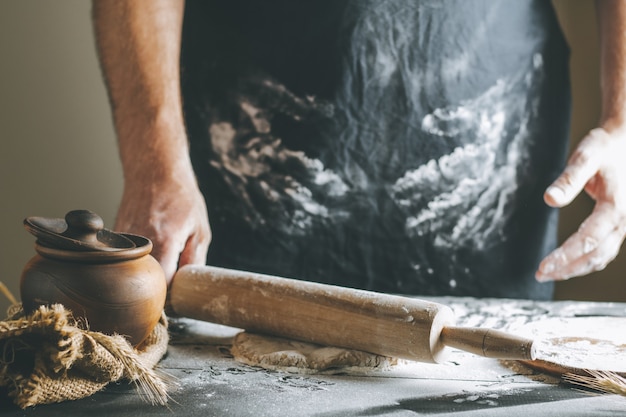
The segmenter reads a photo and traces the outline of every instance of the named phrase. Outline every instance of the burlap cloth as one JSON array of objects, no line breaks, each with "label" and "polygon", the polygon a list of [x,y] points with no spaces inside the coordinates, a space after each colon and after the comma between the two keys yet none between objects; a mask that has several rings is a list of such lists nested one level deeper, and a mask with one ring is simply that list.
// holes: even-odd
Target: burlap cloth
[{"label": "burlap cloth", "polygon": [[4,387],[16,405],[22,408],[83,398],[98,392],[110,383],[124,379],[134,382],[144,398],[152,404],[165,404],[168,398],[167,389],[169,384],[166,377],[153,369],[167,350],[168,339],[167,322],[165,315],[147,339],[134,349],[122,335],[111,336],[87,330],[84,324],[77,320],[61,305],[45,306],[26,316],[20,304],[10,307],[6,321],[0,321],[0,387]]}]

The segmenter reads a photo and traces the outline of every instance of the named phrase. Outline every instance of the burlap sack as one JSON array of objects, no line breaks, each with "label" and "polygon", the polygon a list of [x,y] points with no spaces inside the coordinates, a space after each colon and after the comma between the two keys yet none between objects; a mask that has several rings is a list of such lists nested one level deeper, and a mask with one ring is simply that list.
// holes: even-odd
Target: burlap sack
[{"label": "burlap sack", "polygon": [[0,387],[5,387],[15,403],[21,408],[83,398],[91,395],[104,388],[107,384],[124,378],[134,382],[148,401],[154,404],[165,404],[168,398],[166,380],[153,369],[166,352],[168,341],[167,323],[165,315],[147,339],[135,349],[123,336],[111,336],[87,330],[85,324],[74,319],[62,305],[44,306],[26,316],[19,303],[9,310],[8,318],[0,323]]}]

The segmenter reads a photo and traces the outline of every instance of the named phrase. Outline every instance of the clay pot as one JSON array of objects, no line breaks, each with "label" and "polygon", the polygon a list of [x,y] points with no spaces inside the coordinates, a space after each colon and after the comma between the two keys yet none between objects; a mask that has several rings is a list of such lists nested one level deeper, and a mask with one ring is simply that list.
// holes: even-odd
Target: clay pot
[{"label": "clay pot", "polygon": [[24,220],[25,227],[38,238],[35,247],[37,254],[25,265],[20,282],[20,290],[23,307],[28,314],[42,305],[62,304],[73,313],[74,317],[84,319],[89,329],[107,334],[120,334],[126,336],[133,345],[137,345],[147,337],[159,321],[164,307],[167,288],[163,271],[157,261],[150,254],[153,245],[150,240],[141,236],[114,232],[104,229],[102,219],[94,213],[86,210],[78,210],[67,213],[65,220],[30,217]]}]

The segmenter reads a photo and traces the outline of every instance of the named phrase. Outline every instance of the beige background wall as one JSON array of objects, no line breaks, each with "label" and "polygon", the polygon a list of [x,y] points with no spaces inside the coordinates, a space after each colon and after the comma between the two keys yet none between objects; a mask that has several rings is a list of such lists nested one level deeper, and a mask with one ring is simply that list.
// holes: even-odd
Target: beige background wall
[{"label": "beige background wall", "polygon": [[[112,224],[121,193],[122,179],[106,96],[101,80],[94,49],[90,18],[90,3],[86,0],[5,0],[0,2],[0,211],[0,278],[17,296],[19,276],[24,265],[33,254],[33,238],[22,227],[22,218],[32,215],[62,217],[69,209],[88,208],[102,215],[107,225]],[[587,0],[556,0],[562,21],[573,48],[572,60],[574,105],[573,137],[578,138],[596,122],[598,116],[597,53],[592,3]],[[626,279],[621,279],[626,266],[626,252],[604,272],[585,279],[573,280],[559,286],[557,296],[563,298],[606,300],[626,300]],[[575,229],[591,206],[589,201],[581,198],[574,206],[563,211],[562,236],[566,235]],[[8,304],[0,295],[0,317]]]},{"label": "beige background wall", "polygon": [[[0,5],[0,234],[0,278],[17,296],[19,276],[24,265],[34,253],[34,239],[22,226],[22,218],[33,215],[63,217],[66,211],[77,208],[87,208],[99,213],[107,224],[112,224],[121,193],[122,181],[108,105],[95,54],[90,19],[90,2],[86,0],[1,0]],[[0,314],[3,318],[7,305],[0,294]]]}]

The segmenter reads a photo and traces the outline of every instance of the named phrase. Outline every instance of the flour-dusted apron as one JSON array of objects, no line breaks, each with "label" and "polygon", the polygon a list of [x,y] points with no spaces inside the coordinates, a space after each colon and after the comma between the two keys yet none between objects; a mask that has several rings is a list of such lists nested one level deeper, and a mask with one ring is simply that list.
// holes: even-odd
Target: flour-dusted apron
[{"label": "flour-dusted apron", "polygon": [[542,192],[563,166],[567,146],[569,110],[568,51],[550,2],[541,0],[419,0],[187,1],[182,58],[182,81],[192,158],[207,204],[214,237],[207,260],[209,264],[387,292],[421,295],[458,295],[551,298],[552,285],[535,283],[534,273],[541,258],[555,245],[557,213],[543,204]]}]

